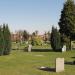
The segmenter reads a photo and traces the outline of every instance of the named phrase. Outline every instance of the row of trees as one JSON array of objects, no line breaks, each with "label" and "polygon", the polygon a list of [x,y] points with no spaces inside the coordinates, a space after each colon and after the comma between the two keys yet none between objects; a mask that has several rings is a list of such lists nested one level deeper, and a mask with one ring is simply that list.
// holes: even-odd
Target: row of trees
[{"label": "row of trees", "polygon": [[65,3],[63,8],[61,12],[61,16],[58,24],[59,24],[60,30],[59,28],[59,32],[56,28],[53,27],[52,29],[51,38],[51,45],[54,50],[58,50],[58,49],[62,48],[62,47],[65,43],[67,47],[67,49],[71,49],[71,41],[74,40],[75,40],[75,5],[73,0],[67,0]]},{"label": "row of trees", "polygon": [[12,41],[17,42],[30,43],[33,45],[39,45],[39,46],[44,44],[42,43],[46,44],[47,43],[51,43],[49,42],[49,38],[50,34],[48,30],[48,32],[44,32],[46,33],[42,35],[39,35],[37,30],[31,34],[30,34],[25,30],[20,30],[16,32],[16,37],[13,36],[13,38],[11,34],[12,40]]},{"label": "row of trees", "polygon": [[10,53],[11,49],[11,35],[7,24],[4,24],[0,26],[0,55],[8,55]]}]

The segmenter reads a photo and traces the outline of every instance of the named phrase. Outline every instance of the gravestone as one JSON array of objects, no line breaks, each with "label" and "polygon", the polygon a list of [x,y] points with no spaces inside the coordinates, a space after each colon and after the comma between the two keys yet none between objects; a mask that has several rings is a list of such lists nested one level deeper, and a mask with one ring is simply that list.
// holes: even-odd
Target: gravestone
[{"label": "gravestone", "polygon": [[64,58],[56,58],[56,72],[60,72],[64,71]]},{"label": "gravestone", "polygon": [[28,52],[31,52],[32,47],[31,43],[28,47]]},{"label": "gravestone", "polygon": [[66,50],[66,45],[63,45],[62,52],[65,52]]}]

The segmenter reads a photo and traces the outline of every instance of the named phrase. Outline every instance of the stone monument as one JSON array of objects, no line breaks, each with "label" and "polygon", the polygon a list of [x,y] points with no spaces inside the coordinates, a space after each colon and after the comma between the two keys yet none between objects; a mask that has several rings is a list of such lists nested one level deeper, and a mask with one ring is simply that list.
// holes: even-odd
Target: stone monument
[{"label": "stone monument", "polygon": [[66,45],[63,45],[62,52],[65,52],[66,50]]},{"label": "stone monument", "polygon": [[64,58],[56,58],[56,72],[60,72],[64,71]]},{"label": "stone monument", "polygon": [[28,52],[31,52],[32,46],[30,43],[28,47]]}]

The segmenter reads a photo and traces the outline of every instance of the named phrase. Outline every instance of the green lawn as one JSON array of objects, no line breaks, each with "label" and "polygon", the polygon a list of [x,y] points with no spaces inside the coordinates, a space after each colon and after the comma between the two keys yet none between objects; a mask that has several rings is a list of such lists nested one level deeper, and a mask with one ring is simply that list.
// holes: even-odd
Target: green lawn
[{"label": "green lawn", "polygon": [[37,68],[41,68],[39,67],[43,66],[51,68],[54,68],[55,66],[55,59],[58,57],[64,57],[65,59],[65,61],[69,62],[73,62],[71,61],[75,60],[75,51],[73,50],[74,51],[69,51],[64,53],[58,52],[51,52],[53,51],[49,52],[35,52],[27,53],[29,52],[24,52],[21,50],[22,51],[18,50],[13,50],[15,51],[12,51],[10,55],[4,56],[0,56],[0,75],[74,75],[75,73],[75,65],[65,64],[65,71],[60,73],[58,73],[50,71],[44,71]]}]

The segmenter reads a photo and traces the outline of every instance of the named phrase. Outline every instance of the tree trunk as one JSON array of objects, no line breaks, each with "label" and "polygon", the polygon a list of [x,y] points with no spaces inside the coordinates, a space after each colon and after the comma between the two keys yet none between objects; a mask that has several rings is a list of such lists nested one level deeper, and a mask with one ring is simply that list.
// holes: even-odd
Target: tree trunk
[{"label": "tree trunk", "polygon": [[72,50],[71,43],[71,37],[70,40],[70,50]]}]

